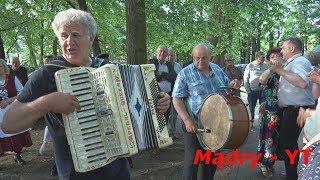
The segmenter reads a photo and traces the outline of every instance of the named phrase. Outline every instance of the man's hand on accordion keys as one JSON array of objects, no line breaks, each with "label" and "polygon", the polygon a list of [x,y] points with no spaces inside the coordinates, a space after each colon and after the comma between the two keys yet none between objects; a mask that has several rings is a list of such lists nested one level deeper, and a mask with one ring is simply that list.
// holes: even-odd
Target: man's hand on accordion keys
[{"label": "man's hand on accordion keys", "polygon": [[164,113],[169,109],[170,105],[170,97],[167,93],[161,92],[160,91],[159,96],[157,103],[157,109],[160,111],[158,112]]},{"label": "man's hand on accordion keys", "polygon": [[79,102],[76,97],[68,93],[56,92],[46,95],[45,100],[47,103],[48,112],[50,111],[52,112],[64,114],[68,114],[75,111],[76,109],[79,110],[80,110],[80,106]]}]

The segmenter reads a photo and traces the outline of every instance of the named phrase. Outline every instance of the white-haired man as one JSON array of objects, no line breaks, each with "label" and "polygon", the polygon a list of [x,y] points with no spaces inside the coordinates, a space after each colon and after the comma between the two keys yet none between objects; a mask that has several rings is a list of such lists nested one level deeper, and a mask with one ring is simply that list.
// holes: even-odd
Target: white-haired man
[{"label": "white-haired man", "polygon": [[[63,125],[62,114],[68,114],[80,108],[80,104],[76,97],[67,93],[57,92],[54,74],[63,67],[59,66],[42,66],[38,71],[34,72],[31,78],[5,115],[4,120],[2,125],[2,129],[7,132],[16,132],[23,129],[27,129],[40,119],[40,117],[45,116],[49,131],[54,143],[55,159],[58,171],[59,179],[118,179],[125,180],[130,179],[130,174],[128,168],[128,161],[124,158],[119,158],[107,165],[98,169],[84,173],[79,173],[75,171],[72,160],[71,155]],[[52,23],[53,30],[58,38],[62,52],[62,57],[57,61],[67,67],[90,66],[94,67],[96,66],[89,56],[89,52],[96,34],[97,25],[95,21],[89,13],[80,10],[68,9],[69,10],[59,12],[55,17]],[[169,108],[170,102],[170,97],[166,94],[160,93],[160,99],[157,106],[160,111],[165,111]]]}]

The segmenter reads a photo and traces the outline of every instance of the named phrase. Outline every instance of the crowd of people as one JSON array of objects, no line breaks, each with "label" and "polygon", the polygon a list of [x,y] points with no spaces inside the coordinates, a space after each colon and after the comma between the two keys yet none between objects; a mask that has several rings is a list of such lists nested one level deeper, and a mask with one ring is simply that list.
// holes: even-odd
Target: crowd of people
[{"label": "crowd of people", "polygon": [[[320,107],[317,103],[320,96],[320,72],[319,68],[320,52],[309,52],[304,57],[303,52],[304,48],[301,40],[296,37],[287,37],[281,47],[275,47],[268,50],[266,54],[262,51],[256,52],[254,61],[246,66],[244,73],[235,64],[235,59],[230,53],[224,56],[224,69],[212,62],[211,52],[206,44],[200,43],[194,46],[191,53],[192,61],[183,67],[177,60],[174,50],[160,44],[156,51],[156,57],[149,60],[156,68],[155,75],[161,92],[157,104],[158,111],[164,113],[166,118],[170,137],[177,139],[176,131],[177,117],[182,120],[183,139],[185,150],[183,169],[183,179],[213,179],[217,167],[212,164],[192,164],[196,149],[205,149],[196,134],[199,126],[199,111],[203,102],[208,95],[224,91],[223,86],[238,90],[242,83],[246,91],[251,124],[259,122],[259,135],[257,139],[257,152],[262,154],[258,164],[264,177],[271,177],[275,174],[274,164],[276,155],[285,162],[286,171],[283,175],[289,180],[300,179],[308,179],[315,174],[319,175],[320,171],[312,171],[320,166],[319,150],[320,146]],[[80,108],[79,101],[72,95],[57,91],[54,77],[54,73],[63,68],[83,66],[96,68],[110,62],[108,54],[102,54],[95,58],[90,58],[90,49],[96,35],[97,27],[96,22],[90,14],[81,10],[69,9],[57,14],[52,23],[52,28],[59,42],[62,53],[60,57],[47,56],[43,59],[44,64],[41,68],[33,73],[28,81],[27,69],[21,65],[18,57],[12,58],[10,68],[4,60],[0,59],[0,121],[1,125],[0,134],[0,156],[9,151],[15,152],[14,161],[21,165],[27,164],[20,155],[23,149],[32,146],[29,130],[35,122],[44,117],[47,125],[44,131],[43,142],[39,150],[39,154],[44,155],[47,148],[48,141],[53,141],[54,156],[52,166],[54,176],[57,172],[59,179],[130,179],[130,172],[128,168],[128,161],[132,159],[119,158],[104,167],[84,173],[75,172],[63,124],[62,115],[70,113]],[[292,165],[289,157],[283,153],[286,149],[293,151],[298,149],[298,138],[302,130],[305,144],[305,148],[313,149],[310,164],[302,164],[297,155]],[[259,119],[255,119],[255,108],[259,100]],[[49,65],[53,61],[60,66],[54,66]],[[236,91],[235,95],[240,97],[240,91]]]}]

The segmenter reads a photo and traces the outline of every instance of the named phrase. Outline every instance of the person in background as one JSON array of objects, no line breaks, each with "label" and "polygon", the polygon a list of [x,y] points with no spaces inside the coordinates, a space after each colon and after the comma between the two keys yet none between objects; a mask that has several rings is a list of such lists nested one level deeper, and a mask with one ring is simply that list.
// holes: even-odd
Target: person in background
[{"label": "person in background", "polygon": [[11,60],[11,65],[13,73],[13,75],[17,77],[20,81],[23,86],[25,85],[28,80],[28,76],[27,69],[21,65],[20,61],[18,57],[13,57]]},{"label": "person in background", "polygon": [[[174,67],[172,63],[165,60],[168,54],[168,50],[166,46],[162,45],[161,45],[157,48],[156,53],[156,58],[150,60],[149,62],[150,64],[154,64],[156,68],[155,74],[160,90],[164,92],[169,94],[171,96],[172,91],[173,87],[177,74],[174,69]],[[169,120],[170,112],[170,107],[166,113],[164,114],[168,124]]]},{"label": "person in background", "polygon": [[182,69],[182,66],[177,62],[176,61],[176,55],[174,51],[172,50],[174,49],[168,49],[168,54],[166,58],[166,61],[173,63],[174,67],[174,71],[176,72],[177,75]]},{"label": "person in background", "polygon": [[[17,77],[10,73],[10,69],[4,60],[0,58],[0,124],[2,123],[5,112],[8,110],[10,104],[16,99],[17,95],[22,91],[23,87]],[[19,132],[15,134],[5,134],[0,127],[0,156],[9,151],[15,152],[14,159],[15,162],[20,165],[25,165],[27,162],[23,160],[21,156],[21,152],[24,147],[31,147],[32,143],[30,135],[28,128],[26,128]],[[25,120],[22,117],[21,121]]]},{"label": "person in background", "polygon": [[317,44],[314,49],[314,52],[319,53],[320,53],[320,44]]},{"label": "person in background", "polygon": [[[178,116],[176,111],[173,106],[172,104],[171,107],[169,119],[168,125],[169,131],[169,136],[173,138],[174,139],[178,139],[178,138],[175,134],[176,128],[176,124]],[[166,61],[172,63],[174,67],[174,71],[176,72],[177,75],[181,70],[182,68],[180,64],[176,62],[176,57],[175,53],[172,49],[168,49],[168,54],[166,58]]]},{"label": "person in background", "polygon": [[97,56],[95,58],[96,61],[100,61],[97,63],[100,64],[101,67],[102,65],[110,63],[109,54],[107,53],[103,54],[100,54]]},{"label": "person in background", "polygon": [[251,116],[252,126],[253,127],[254,118],[255,113],[255,109],[258,99],[260,104],[261,104],[262,100],[262,96],[261,91],[262,93],[262,87],[259,86],[259,78],[262,73],[269,68],[267,66],[264,62],[265,60],[265,54],[260,51],[255,53],[255,61],[252,62],[247,65],[244,72],[244,86],[248,95],[247,99],[248,101]]},{"label": "person in background", "polygon": [[[262,173],[266,177],[272,177],[274,173],[274,168],[273,168],[275,161],[274,157],[278,157],[277,151],[278,145],[278,139],[279,135],[277,130],[279,123],[279,117],[278,113],[279,109],[277,96],[279,80],[280,76],[268,69],[260,75],[259,81],[263,88],[262,93],[263,100],[259,109],[260,129],[257,152],[258,153],[263,154],[259,160],[259,167]],[[273,48],[268,51],[266,56],[267,62],[279,61],[280,64],[284,63],[282,57],[281,53],[281,48]]]},{"label": "person in background", "polygon": [[243,80],[243,75],[241,69],[235,66],[234,63],[235,60],[234,59],[231,54],[225,54],[224,58],[225,66],[224,70],[230,80],[237,79],[241,81]]},{"label": "person in background", "polygon": [[43,60],[43,64],[47,64],[53,60],[54,60],[54,56],[52,55],[47,55],[45,56],[44,56]]},{"label": "person in background", "polygon": [[155,59],[151,59],[149,63],[154,64],[156,68],[156,78],[159,85],[161,91],[165,92],[171,95],[172,90],[177,74],[174,69],[174,68],[173,64],[165,60],[168,54],[168,50],[166,46],[162,45],[160,45],[157,49],[156,53],[157,55]]},{"label": "person in background", "polygon": [[[230,80],[238,79],[240,82],[241,84],[243,79],[243,74],[240,68],[235,66],[234,65],[234,58],[229,54],[225,54],[224,58],[225,66],[223,70],[227,75]],[[236,91],[236,94],[239,98],[240,96],[240,91]]]},{"label": "person in background", "polygon": [[[107,165],[94,170],[82,173],[76,172],[74,167],[70,150],[64,128],[62,114],[69,114],[81,108],[80,104],[77,98],[69,93],[57,92],[57,90],[54,73],[65,68],[84,66],[89,67],[94,67],[93,61],[89,56],[94,39],[96,35],[97,27],[96,23],[92,16],[87,12],[74,9],[70,9],[59,12],[55,17],[52,23],[52,28],[59,42],[63,57],[57,58],[56,62],[64,65],[62,66],[47,66],[46,64],[32,74],[31,78],[6,113],[1,126],[3,131],[9,133],[18,132],[24,129],[28,129],[42,117],[45,116],[49,131],[54,143],[55,158],[58,174],[60,180],[69,179],[73,180],[84,179],[109,179],[126,180],[130,179],[130,173],[126,158],[120,157]],[[162,113],[166,112],[170,105],[170,97],[167,93],[160,92],[156,108]]]}]

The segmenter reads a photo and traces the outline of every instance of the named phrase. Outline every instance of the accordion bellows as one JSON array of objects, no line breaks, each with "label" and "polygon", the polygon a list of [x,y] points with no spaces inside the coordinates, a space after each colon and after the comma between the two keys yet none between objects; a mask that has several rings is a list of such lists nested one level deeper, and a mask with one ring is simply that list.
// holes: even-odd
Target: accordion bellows
[{"label": "accordion bellows", "polygon": [[164,115],[156,112],[156,104],[159,92],[154,72],[155,68],[153,64],[137,65],[123,65],[107,64],[97,69],[86,67],[81,67],[64,69],[56,72],[55,77],[58,91],[71,94],[77,97],[81,105],[81,109],[67,115],[63,115],[64,125],[76,172],[84,172],[99,168],[113,161],[118,157],[126,157],[131,156],[143,150],[157,148],[162,148],[172,144],[172,140],[169,136]]}]

